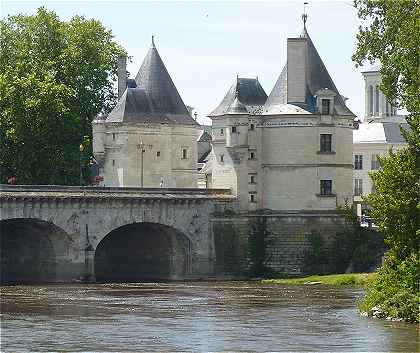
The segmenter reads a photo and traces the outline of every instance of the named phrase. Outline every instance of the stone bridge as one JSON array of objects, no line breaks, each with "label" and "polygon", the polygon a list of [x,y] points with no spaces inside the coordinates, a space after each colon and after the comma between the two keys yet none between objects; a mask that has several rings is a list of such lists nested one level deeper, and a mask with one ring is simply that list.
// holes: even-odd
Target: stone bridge
[{"label": "stone bridge", "polygon": [[208,189],[163,189],[42,186],[11,186],[1,185],[0,190],[1,213],[0,218],[1,267],[1,282],[81,281],[129,281],[208,278],[215,273],[215,242],[211,223],[214,214],[226,212],[234,208],[235,200],[228,190]]}]

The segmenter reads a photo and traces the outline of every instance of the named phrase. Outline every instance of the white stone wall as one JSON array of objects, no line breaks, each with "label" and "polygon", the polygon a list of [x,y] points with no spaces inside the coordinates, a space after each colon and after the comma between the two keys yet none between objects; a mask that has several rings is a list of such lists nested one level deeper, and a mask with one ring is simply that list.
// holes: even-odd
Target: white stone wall
[{"label": "white stone wall", "polygon": [[[396,151],[403,148],[408,145],[404,143],[399,144],[379,143],[354,143],[353,148],[353,160],[355,159],[354,155],[362,155],[362,169],[354,169],[353,176],[353,189],[354,201],[357,206],[357,211],[360,216],[361,212],[361,206],[363,202],[362,197],[367,195],[371,193],[373,189],[373,182],[369,174],[370,172],[374,172],[376,170],[372,170],[372,159],[374,155],[385,156],[389,155],[390,150]],[[357,196],[354,194],[355,184],[355,179],[362,179],[362,194],[361,196]]]},{"label": "white stone wall", "polygon": [[[282,115],[270,117],[227,116],[213,119],[212,187],[230,187],[238,197],[241,210],[254,210],[260,208],[276,210],[332,210],[352,203],[352,171],[353,167],[352,152],[352,118],[311,115],[310,116]],[[320,153],[320,134],[332,134],[332,153]],[[322,179],[332,180],[332,196],[320,196],[320,183]],[[231,125],[237,126],[235,135],[231,131]],[[251,122],[255,125],[255,130],[248,130]],[[222,154],[224,161],[219,161]],[[250,158],[252,151],[254,158]]]},{"label": "white stone wall", "polygon": [[[93,148],[95,157],[102,165],[100,174],[104,177],[103,186],[141,186],[143,168],[143,187],[159,187],[162,180],[164,187],[197,187],[197,127],[185,125],[149,124],[121,123],[109,123],[103,122],[94,122],[93,127],[94,144]],[[142,141],[144,148],[143,159],[140,146]],[[183,158],[182,149],[187,151],[186,158]]]},{"label": "white stone wall", "polygon": [[[376,94],[376,89],[381,83],[380,71],[373,71],[371,72],[364,72],[363,74],[365,82],[365,121],[374,118],[378,118],[396,115],[397,113],[396,109],[391,106],[383,92],[379,90],[379,98]],[[371,113],[370,102],[371,98],[370,93],[370,87],[372,87],[373,101],[373,108]],[[378,97],[379,99],[379,111],[376,111],[376,103]]]}]

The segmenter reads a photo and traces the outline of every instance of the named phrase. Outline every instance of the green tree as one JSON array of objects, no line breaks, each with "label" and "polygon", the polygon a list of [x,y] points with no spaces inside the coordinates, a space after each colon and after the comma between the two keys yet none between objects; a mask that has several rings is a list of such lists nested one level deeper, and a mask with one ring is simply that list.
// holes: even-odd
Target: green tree
[{"label": "green tree", "polygon": [[[0,22],[0,182],[4,183],[7,176],[16,175],[19,184],[75,184],[79,183],[80,143],[91,141],[91,121],[101,112],[108,112],[116,102],[116,96],[112,81],[116,78],[118,56],[127,54],[113,39],[112,33],[104,28],[99,21],[76,16],[67,22],[61,21],[56,14],[42,7],[32,16],[23,15],[11,16]],[[86,148],[82,156],[82,161],[86,164],[92,149]]]},{"label": "green tree", "polygon": [[[378,60],[381,65],[380,71],[382,80],[380,88],[394,106],[405,108],[410,113],[407,118],[412,130],[404,132],[407,140],[412,148],[416,148],[416,152],[420,151],[420,48],[420,0],[354,0],[354,4],[358,11],[358,16],[365,22],[359,28],[357,49],[351,58],[360,66],[366,61],[373,63]],[[417,168],[419,167],[417,159]]]},{"label": "green tree", "polygon": [[352,57],[358,66],[367,61],[372,62],[379,61],[381,65],[381,89],[394,106],[407,109],[409,113],[407,120],[410,128],[402,131],[408,143],[407,148],[380,159],[381,170],[371,174],[376,191],[365,199],[373,207],[372,215],[384,235],[386,243],[390,246],[386,261],[375,281],[370,286],[362,309],[368,311],[375,307],[380,307],[385,316],[398,317],[413,321],[419,321],[419,306],[420,258],[418,253],[420,237],[420,88],[420,20],[420,0],[354,0],[360,18],[365,22],[359,29],[357,50]]},{"label": "green tree", "polygon": [[408,149],[403,149],[395,153],[391,152],[389,156],[384,158],[379,158],[381,169],[371,174],[376,191],[364,198],[372,207],[371,215],[379,226],[380,230],[383,235],[392,255],[395,260],[402,261],[411,255],[412,252],[417,250],[420,240],[418,231],[419,227],[419,210],[417,206],[419,202],[420,194],[420,185],[419,176],[416,172],[415,164],[416,160],[415,155]]}]

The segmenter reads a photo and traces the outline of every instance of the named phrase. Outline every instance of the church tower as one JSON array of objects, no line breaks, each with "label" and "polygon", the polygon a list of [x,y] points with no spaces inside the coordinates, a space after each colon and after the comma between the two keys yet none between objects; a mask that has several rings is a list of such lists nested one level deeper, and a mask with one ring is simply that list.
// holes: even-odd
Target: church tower
[{"label": "church tower", "polygon": [[[93,121],[93,148],[95,157],[100,167],[100,173],[104,178],[103,185],[109,186],[166,187],[197,187],[197,138],[199,125],[190,115],[177,90],[156,48],[152,37],[152,44],[134,80],[128,80],[127,87],[122,89],[123,93],[115,107],[107,117]],[[118,71],[125,74],[125,68]]]},{"label": "church tower", "polygon": [[381,82],[380,70],[380,66],[375,66],[370,69],[362,72],[365,82],[365,114],[364,121],[366,122],[373,121],[380,122],[388,118],[396,115],[397,111],[395,107],[392,107],[387,98],[380,89],[379,86]]}]

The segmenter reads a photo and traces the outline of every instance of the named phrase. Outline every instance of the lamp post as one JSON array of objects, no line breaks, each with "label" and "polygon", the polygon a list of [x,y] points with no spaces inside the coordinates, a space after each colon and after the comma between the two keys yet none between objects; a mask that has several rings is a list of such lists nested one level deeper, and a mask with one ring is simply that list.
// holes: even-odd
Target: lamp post
[{"label": "lamp post", "polygon": [[141,140],[139,145],[141,154],[141,188],[145,187],[144,186],[144,153],[145,151],[144,146],[145,146],[142,140]]},{"label": "lamp post", "polygon": [[79,147],[80,155],[79,163],[80,165],[80,177],[79,182],[80,186],[82,186],[83,178],[82,161],[82,154],[84,150],[84,145],[82,144],[81,143]]}]

